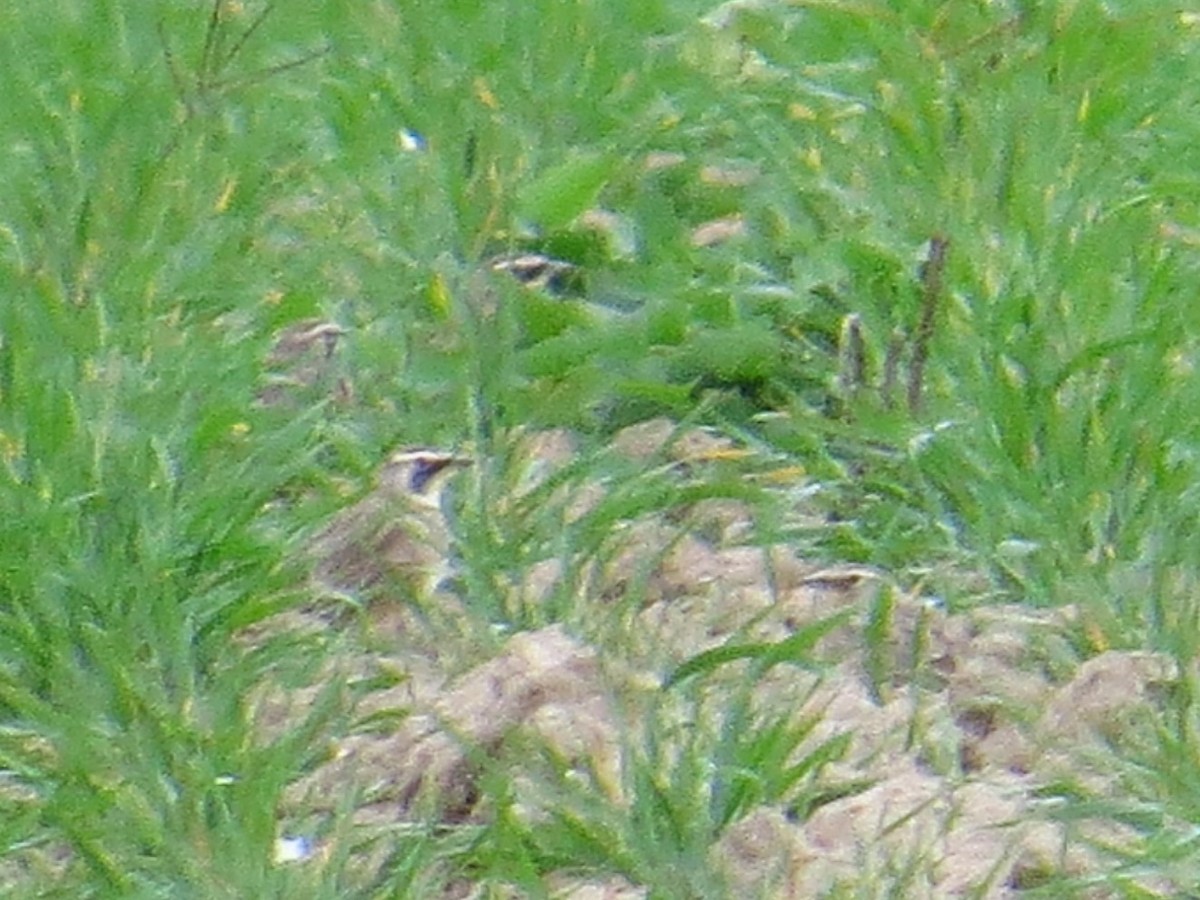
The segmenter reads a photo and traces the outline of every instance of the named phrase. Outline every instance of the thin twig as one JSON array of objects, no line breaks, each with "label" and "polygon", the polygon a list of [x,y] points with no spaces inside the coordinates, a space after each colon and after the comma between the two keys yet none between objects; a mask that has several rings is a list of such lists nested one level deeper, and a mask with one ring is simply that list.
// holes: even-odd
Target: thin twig
[{"label": "thin twig", "polygon": [[197,117],[196,100],[205,106],[209,97],[238,90],[288,70],[307,64],[329,53],[331,49],[329,45],[291,60],[244,75],[218,78],[274,9],[274,2],[269,2],[244,32],[238,38],[229,52],[219,59],[222,0],[214,0],[210,14],[194,90],[190,90],[180,71],[168,40],[164,24],[159,22],[158,31],[163,48],[163,54],[173,82],[184,106],[183,122],[177,124],[171,137],[159,155],[160,162],[172,154],[178,146],[184,126]]},{"label": "thin twig", "polygon": [[223,0],[213,0],[204,42],[198,68],[200,90],[203,94],[209,84],[209,76],[214,73],[211,68],[220,26],[220,8]]},{"label": "thin twig", "polygon": [[307,64],[324,56],[329,53],[331,48],[327,45],[295,59],[259,70],[246,75],[217,82],[211,86],[219,92],[235,91],[262,81],[272,76]]},{"label": "thin twig", "polygon": [[160,19],[157,28],[163,51],[163,55],[173,83],[188,116],[192,114],[191,98],[177,65],[167,37],[164,23]]},{"label": "thin twig", "polygon": [[896,387],[899,379],[900,363],[906,343],[906,336],[902,328],[896,327],[892,331],[889,337],[885,353],[881,391],[882,400],[885,408],[890,410],[894,408]]},{"label": "thin twig", "polygon": [[226,55],[222,63],[222,69],[233,61],[246,43],[271,13],[274,8],[274,2],[269,2],[237,40]]},{"label": "thin twig", "polygon": [[920,318],[917,329],[914,335],[907,396],[910,413],[917,414],[921,407],[924,374],[930,346],[935,330],[937,313],[941,295],[946,256],[949,242],[944,236],[936,235],[931,238],[928,259],[921,265],[920,280],[922,287]]},{"label": "thin twig", "polygon": [[840,358],[839,384],[844,396],[848,398],[855,396],[867,384],[867,370],[865,343],[863,338],[861,317],[855,313],[845,317],[842,326],[840,344]]}]

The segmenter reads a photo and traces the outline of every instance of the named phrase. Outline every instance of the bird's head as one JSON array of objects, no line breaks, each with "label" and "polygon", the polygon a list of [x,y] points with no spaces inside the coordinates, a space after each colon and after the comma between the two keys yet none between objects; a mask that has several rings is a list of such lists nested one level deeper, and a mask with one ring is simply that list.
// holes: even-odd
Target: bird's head
[{"label": "bird's head", "polygon": [[408,497],[419,504],[437,508],[441,503],[441,495],[450,476],[472,462],[468,457],[455,454],[425,449],[407,449],[394,453],[386,462],[380,475],[380,485],[386,490]]}]

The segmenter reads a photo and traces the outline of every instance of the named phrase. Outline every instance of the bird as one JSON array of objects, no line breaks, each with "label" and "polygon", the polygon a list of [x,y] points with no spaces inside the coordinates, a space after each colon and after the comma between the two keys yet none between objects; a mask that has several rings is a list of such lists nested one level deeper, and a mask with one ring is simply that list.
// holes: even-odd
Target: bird
[{"label": "bird", "polygon": [[340,339],[347,334],[346,329],[336,323],[310,317],[288,325],[278,333],[266,359],[266,383],[257,396],[258,405],[265,407],[284,407],[300,403],[306,398],[314,400],[326,395],[347,404],[353,392],[347,379],[338,376],[338,365],[334,358]]},{"label": "bird", "polygon": [[553,296],[564,297],[579,289],[581,276],[579,267],[572,263],[537,253],[530,252],[498,255],[490,260],[489,266],[492,271],[506,273],[523,285],[531,289],[542,290]]},{"label": "bird", "polygon": [[310,318],[293,323],[280,331],[268,357],[268,363],[277,366],[283,366],[308,359],[314,360],[331,358],[340,337],[346,334],[346,330],[336,323]]},{"label": "bird", "polygon": [[347,598],[357,602],[372,594],[401,592],[400,600],[419,600],[431,594],[451,572],[452,537],[443,507],[443,495],[452,475],[471,463],[467,456],[421,448],[409,448],[394,452],[380,468],[374,489],[359,501],[337,513],[311,540],[307,550],[312,562],[312,584],[319,595]]}]

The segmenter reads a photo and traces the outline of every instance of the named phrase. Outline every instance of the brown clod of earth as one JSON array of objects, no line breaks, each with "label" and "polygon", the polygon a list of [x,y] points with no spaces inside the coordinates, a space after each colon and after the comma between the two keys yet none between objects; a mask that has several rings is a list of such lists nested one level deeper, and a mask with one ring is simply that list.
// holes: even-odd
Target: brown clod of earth
[{"label": "brown clod of earth", "polygon": [[559,625],[512,636],[499,656],[472,669],[432,696],[411,701],[412,714],[390,735],[354,735],[343,740],[332,760],[292,788],[291,796],[298,805],[333,805],[340,792],[355,784],[369,806],[388,809],[395,822],[416,816],[430,802],[436,803],[445,821],[458,822],[476,818],[479,795],[476,784],[483,759],[501,754],[507,737],[520,728],[540,739],[555,754],[602,774],[615,794],[619,789],[619,756],[616,749],[616,735],[595,651],[569,637]]}]

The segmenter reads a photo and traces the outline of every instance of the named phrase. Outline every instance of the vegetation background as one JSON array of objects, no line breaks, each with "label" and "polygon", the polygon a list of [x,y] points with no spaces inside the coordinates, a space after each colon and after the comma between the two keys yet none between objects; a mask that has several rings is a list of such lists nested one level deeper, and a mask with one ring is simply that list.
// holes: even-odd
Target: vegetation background
[{"label": "vegetation background", "polygon": [[[779,533],[808,558],[875,564],[925,584],[952,608],[1003,600],[1087,610],[1075,643],[1081,657],[1115,647],[1168,650],[1193,671],[1198,621],[1200,241],[1200,15],[1151,0],[908,2],[633,0],[336,4],[52,0],[0,4],[0,836],[0,854],[21,859],[11,891],[41,896],[293,896],[302,876],[271,864],[279,792],[305,766],[311,733],[262,746],[242,709],[247,690],[281,659],[233,640],[237,631],[298,600],[291,554],[299,535],[342,502],[338,485],[365,478],[387,449],[403,443],[491,448],[507,428],[570,425],[599,445],[621,426],[658,414],[720,427],[791,467],[828,523]],[[353,333],[343,362],[355,399],[280,409],[255,404],[276,330],[311,315],[336,320]],[[1175,762],[1152,765],[1140,803],[1190,819],[1200,805],[1189,689],[1160,735]],[[485,260],[511,250],[544,252],[582,267],[582,296],[563,299],[479,279]],[[915,355],[926,354],[919,406],[903,398]],[[939,287],[923,267],[941,237],[949,245]],[[718,220],[732,228],[728,239],[703,247],[695,229]],[[862,367],[847,358],[851,316],[861,323]],[[280,495],[319,498],[275,516]],[[900,388],[884,391],[888,358],[898,361]],[[594,207],[611,214],[594,228],[577,224]]]}]

